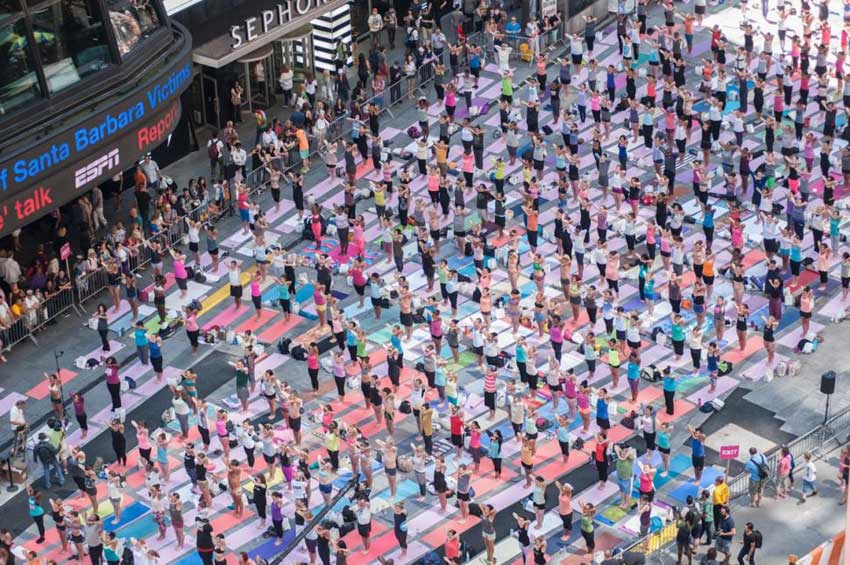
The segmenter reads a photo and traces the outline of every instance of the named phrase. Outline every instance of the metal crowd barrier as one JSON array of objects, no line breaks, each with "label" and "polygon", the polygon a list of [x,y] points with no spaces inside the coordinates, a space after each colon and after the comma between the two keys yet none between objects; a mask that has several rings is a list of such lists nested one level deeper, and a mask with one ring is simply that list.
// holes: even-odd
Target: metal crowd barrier
[{"label": "metal crowd barrier", "polygon": [[628,551],[642,553],[645,555],[650,555],[663,549],[676,540],[677,528],[675,521],[671,521],[664,524],[661,529],[655,532],[651,532],[645,536],[639,538],[621,550],[624,552]]},{"label": "metal crowd barrier", "polygon": [[25,322],[25,318],[19,318],[8,328],[0,331],[0,333],[3,337],[3,347],[5,351],[28,338],[32,339],[30,331]]},{"label": "metal crowd barrier", "polygon": [[70,310],[78,311],[75,300],[73,287],[69,285],[61,289],[45,300],[38,306],[36,322],[29,329],[31,338],[37,345],[37,340],[32,336],[35,332],[39,331],[60,315]]},{"label": "metal crowd barrier", "polygon": [[77,300],[80,305],[97,295],[108,286],[108,276],[105,268],[101,267],[82,276],[77,278]]}]

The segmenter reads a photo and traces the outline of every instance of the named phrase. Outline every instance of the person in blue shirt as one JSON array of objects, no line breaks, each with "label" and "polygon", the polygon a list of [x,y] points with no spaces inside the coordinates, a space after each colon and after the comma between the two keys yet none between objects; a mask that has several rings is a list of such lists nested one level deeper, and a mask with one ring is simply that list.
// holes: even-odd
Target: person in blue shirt
[{"label": "person in blue shirt", "polygon": [[469,67],[471,74],[475,77],[474,86],[477,90],[478,87],[481,68],[481,60],[480,55],[476,52],[472,52],[469,62]]},{"label": "person in blue shirt", "polygon": [[291,294],[288,281],[283,276],[278,279],[278,301],[281,308],[284,313],[284,317],[285,321],[289,321],[291,314]]},{"label": "person in blue shirt", "polygon": [[558,425],[556,433],[557,440],[561,451],[563,463],[567,463],[569,458],[570,452],[571,436],[569,430],[570,422],[566,415],[559,415],[557,421],[558,421]]},{"label": "person in blue shirt", "polygon": [[518,36],[521,30],[521,25],[516,19],[516,17],[512,17],[510,21],[505,25],[505,31],[510,42],[514,42],[518,39],[517,35]]},{"label": "person in blue shirt", "polygon": [[607,389],[603,388],[597,392],[596,413],[596,422],[600,429],[605,430],[611,429],[608,410],[608,396]]},{"label": "person in blue shirt", "polygon": [[392,334],[390,340],[391,345],[395,348],[398,353],[398,364],[400,368],[403,367],[403,360],[404,350],[402,344],[401,337],[403,330],[399,326],[395,326],[392,331]]},{"label": "person in blue shirt", "polygon": [[163,356],[161,350],[162,339],[157,333],[153,333],[148,336],[149,344],[150,361],[151,361],[157,382],[161,382],[163,377]]},{"label": "person in blue shirt", "polygon": [[700,482],[705,463],[705,453],[704,442],[706,437],[701,428],[690,426],[687,426],[691,436],[692,463],[694,470],[694,483],[699,484]]},{"label": "person in blue shirt", "polygon": [[616,92],[615,69],[613,65],[608,65],[606,72],[606,88],[609,100],[613,104],[615,100],[616,96],[615,97]]},{"label": "person in blue shirt", "polygon": [[633,352],[631,352],[628,360],[626,373],[631,395],[631,402],[636,403],[639,390],[640,376],[640,366],[637,355]]},{"label": "person in blue shirt", "polygon": [[346,332],[346,346],[348,350],[350,358],[352,362],[357,362],[357,344],[358,340],[356,332],[356,323],[352,321],[353,322],[349,322],[349,326]]},{"label": "person in blue shirt", "polygon": [[758,507],[761,502],[765,485],[770,472],[767,460],[764,455],[758,452],[757,448],[751,447],[749,450],[750,457],[744,468],[749,474],[748,492],[749,492],[751,506]]},{"label": "person in blue shirt", "polygon": [[703,210],[704,214],[703,217],[702,226],[705,237],[705,245],[707,251],[711,249],[714,233],[714,228],[715,226],[714,221],[715,211],[713,207],[709,205],[704,205]]},{"label": "person in blue shirt", "polygon": [[675,411],[675,394],[677,386],[676,377],[672,372],[671,367],[667,367],[662,371],[663,379],[663,389],[665,401],[666,413],[669,415],[673,415]]},{"label": "person in blue shirt", "polygon": [[515,361],[520,377],[522,383],[527,383],[527,351],[524,338],[519,337],[515,346]]},{"label": "person in blue shirt", "polygon": [[134,334],[134,339],[137,351],[140,361],[143,365],[148,365],[150,352],[149,349],[149,341],[147,337],[147,331],[141,321],[137,321],[135,325]]}]

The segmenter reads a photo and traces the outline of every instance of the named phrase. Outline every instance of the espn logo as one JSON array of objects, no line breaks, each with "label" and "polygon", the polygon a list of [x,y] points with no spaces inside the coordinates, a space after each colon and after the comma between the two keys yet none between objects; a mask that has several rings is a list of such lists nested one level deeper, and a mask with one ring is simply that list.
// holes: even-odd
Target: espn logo
[{"label": "espn logo", "polygon": [[87,165],[79,169],[75,173],[75,188],[80,188],[100,177],[106,172],[111,170],[119,165],[119,150],[115,148],[107,154],[99,157],[94,161]]}]

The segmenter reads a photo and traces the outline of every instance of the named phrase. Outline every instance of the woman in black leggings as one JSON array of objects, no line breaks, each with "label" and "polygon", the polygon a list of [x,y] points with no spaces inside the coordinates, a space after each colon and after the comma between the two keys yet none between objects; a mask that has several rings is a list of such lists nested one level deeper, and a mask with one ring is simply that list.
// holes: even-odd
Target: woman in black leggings
[{"label": "woman in black leggings", "polygon": [[102,351],[109,352],[110,348],[108,337],[108,330],[109,332],[107,309],[105,305],[99,304],[97,307],[96,315],[97,319],[97,331],[100,337],[102,345]]},{"label": "woman in black leggings", "polygon": [[119,367],[117,361],[114,357],[110,357],[105,360],[106,372],[106,383],[111,398],[112,408],[113,411],[117,411],[122,406],[121,399],[121,381],[118,373]]}]

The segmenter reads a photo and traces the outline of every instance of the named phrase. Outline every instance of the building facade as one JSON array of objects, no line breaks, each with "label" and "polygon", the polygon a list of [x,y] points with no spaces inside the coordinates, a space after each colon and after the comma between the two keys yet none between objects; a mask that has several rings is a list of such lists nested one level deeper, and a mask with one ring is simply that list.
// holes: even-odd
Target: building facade
[{"label": "building facade", "polygon": [[5,13],[0,16],[0,86],[0,236],[8,234],[86,193],[90,188],[132,167],[143,155],[180,138],[185,143],[192,134],[182,111],[181,96],[192,81],[191,38],[184,26],[170,22],[163,5],[157,0],[50,0],[30,2],[7,0]]}]

